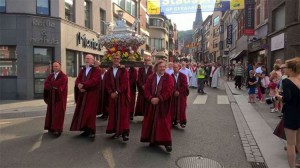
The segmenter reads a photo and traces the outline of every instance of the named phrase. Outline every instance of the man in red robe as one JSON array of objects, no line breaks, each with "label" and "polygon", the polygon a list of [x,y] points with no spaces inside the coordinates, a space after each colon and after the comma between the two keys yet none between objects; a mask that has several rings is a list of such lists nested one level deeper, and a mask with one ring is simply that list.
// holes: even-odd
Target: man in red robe
[{"label": "man in red robe", "polygon": [[46,80],[44,84],[44,101],[46,102],[47,106],[47,112],[45,120],[45,124],[44,129],[47,130],[57,136],[60,136],[63,130],[64,119],[65,115],[67,99],[68,83],[68,78],[61,70],[61,64],[58,62],[54,62],[52,66],[54,72],[49,75]]},{"label": "man in red robe", "polygon": [[109,118],[108,117],[109,99],[109,95],[106,89],[105,88],[105,84],[107,80],[106,73],[107,72],[106,68],[100,68],[101,73],[100,78],[99,94],[100,98],[99,96],[98,114],[97,112],[98,115],[102,114],[103,115],[99,118],[105,119]]},{"label": "man in red robe", "polygon": [[78,76],[75,82],[75,95],[76,106],[70,130],[73,131],[85,131],[80,136],[86,136],[94,140],[95,136],[96,128],[96,118],[98,103],[99,96],[99,92],[100,70],[93,66],[94,62],[94,56],[88,53],[85,57],[86,66],[80,71]]},{"label": "man in red robe", "polygon": [[130,106],[130,120],[133,120],[134,110],[135,110],[136,96],[137,79],[138,72],[136,68],[132,67],[130,67],[129,69],[129,73],[130,89],[130,99],[131,97]]},{"label": "man in red robe", "polygon": [[122,136],[123,141],[128,141],[129,131],[130,114],[129,110],[130,102],[130,95],[129,76],[128,72],[125,67],[120,67],[120,56],[113,54],[112,59],[112,63],[113,63],[112,67],[108,69],[107,74],[106,88],[110,96],[109,105],[109,115],[107,128],[105,133],[110,134],[115,133],[112,137],[116,139]]},{"label": "man in red robe", "polygon": [[143,119],[142,127],[141,142],[150,142],[150,145],[164,145],[167,152],[172,152],[171,127],[171,114],[169,106],[170,104],[170,99],[173,92],[174,84],[173,78],[169,74],[165,73],[166,65],[164,61],[158,61],[155,66],[155,74],[150,75],[145,85],[145,98],[151,102],[144,116],[144,121]]},{"label": "man in red robe", "polygon": [[145,111],[150,102],[149,101],[145,99],[144,90],[144,86],[148,77],[153,73],[151,62],[151,57],[148,56],[144,58],[145,66],[140,68],[139,67],[138,73],[137,86],[138,90],[137,103],[136,102],[135,116],[144,116]]},{"label": "man in red robe", "polygon": [[179,66],[178,64],[174,64],[173,66],[174,72],[171,76],[173,77],[174,83],[174,88],[171,100],[171,109],[173,125],[177,125],[179,122],[181,126],[183,128],[185,128],[187,120],[186,119],[186,112],[188,89],[188,85],[186,75],[180,72],[179,71]]}]

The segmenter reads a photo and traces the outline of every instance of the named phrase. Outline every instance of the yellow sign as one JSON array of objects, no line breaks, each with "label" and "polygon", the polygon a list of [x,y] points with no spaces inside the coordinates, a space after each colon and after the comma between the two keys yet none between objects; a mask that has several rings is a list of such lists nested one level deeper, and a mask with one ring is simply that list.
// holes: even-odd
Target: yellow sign
[{"label": "yellow sign", "polygon": [[244,6],[244,0],[230,0],[230,10],[244,9],[245,4]]},{"label": "yellow sign", "polygon": [[160,14],[160,0],[148,0],[148,5],[147,10],[148,14]]}]

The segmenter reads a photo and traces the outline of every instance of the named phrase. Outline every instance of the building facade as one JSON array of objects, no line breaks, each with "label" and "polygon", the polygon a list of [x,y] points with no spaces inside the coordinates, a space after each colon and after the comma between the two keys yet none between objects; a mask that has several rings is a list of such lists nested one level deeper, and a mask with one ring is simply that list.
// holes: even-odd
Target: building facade
[{"label": "building facade", "polygon": [[[104,53],[101,49],[98,39],[100,33],[105,32],[102,20],[110,21],[112,18],[111,13],[111,1],[65,0],[66,1],[46,0],[29,0],[25,1],[15,0],[7,0],[1,4],[0,23],[0,66],[0,83],[1,99],[30,99],[42,97],[44,81],[51,71],[51,65],[54,60],[60,61],[62,65],[62,70],[70,77],[76,77],[79,70],[80,66],[84,64],[84,55],[88,53],[93,54],[98,60]],[[69,83],[73,84],[72,78]]]},{"label": "building facade", "polygon": [[150,15],[149,18],[149,25],[150,41],[150,45],[151,55],[153,56],[153,60],[154,62],[160,59],[166,60],[167,61],[169,57],[169,37],[171,21],[166,16],[162,15]]},{"label": "building facade", "polygon": [[268,30],[269,34],[268,35],[268,62],[267,64],[269,69],[272,69],[272,65],[273,65],[276,59],[281,59],[284,61],[291,58],[300,56],[300,15],[300,3],[298,0],[294,1],[288,0],[269,0],[268,17],[268,24],[269,22]]}]

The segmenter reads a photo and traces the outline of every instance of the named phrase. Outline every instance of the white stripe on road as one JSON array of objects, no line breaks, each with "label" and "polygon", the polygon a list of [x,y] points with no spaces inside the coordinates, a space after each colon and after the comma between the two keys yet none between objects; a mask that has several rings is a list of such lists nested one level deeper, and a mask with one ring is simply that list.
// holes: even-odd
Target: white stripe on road
[{"label": "white stripe on road", "polygon": [[42,140],[44,134],[40,135],[40,136],[35,143],[34,143],[32,147],[29,151],[30,152],[32,152],[39,148],[41,146]]},{"label": "white stripe on road", "polygon": [[0,125],[7,124],[11,123],[9,122],[0,122]]},{"label": "white stripe on road", "polygon": [[105,148],[102,152],[102,153],[108,164],[109,168],[115,168],[115,163],[112,152],[111,148]]},{"label": "white stripe on road", "polygon": [[229,104],[228,96],[226,95],[218,95],[217,98],[217,104]]},{"label": "white stripe on road", "polygon": [[193,104],[205,104],[207,100],[207,95],[198,95],[194,101]]}]

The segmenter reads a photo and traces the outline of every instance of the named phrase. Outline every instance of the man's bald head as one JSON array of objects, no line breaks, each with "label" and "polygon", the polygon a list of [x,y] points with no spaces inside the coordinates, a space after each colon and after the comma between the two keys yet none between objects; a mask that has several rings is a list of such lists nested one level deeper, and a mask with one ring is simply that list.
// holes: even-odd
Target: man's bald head
[{"label": "man's bald head", "polygon": [[86,65],[93,65],[94,63],[94,56],[90,54],[87,54],[85,57],[85,61]]}]

